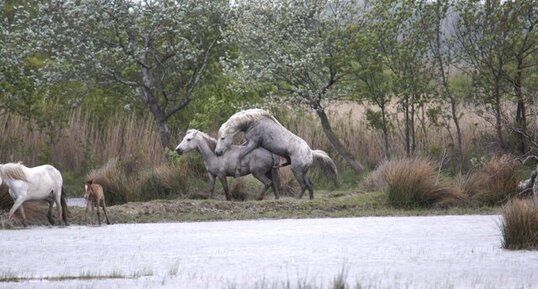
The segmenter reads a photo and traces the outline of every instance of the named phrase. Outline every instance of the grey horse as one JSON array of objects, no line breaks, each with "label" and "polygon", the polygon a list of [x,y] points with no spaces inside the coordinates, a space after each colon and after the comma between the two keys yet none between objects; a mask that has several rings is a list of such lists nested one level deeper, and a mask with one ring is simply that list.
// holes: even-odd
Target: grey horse
[{"label": "grey horse", "polygon": [[275,199],[279,199],[279,191],[280,181],[278,173],[278,169],[280,161],[280,157],[262,148],[257,149],[245,154],[240,163],[238,156],[245,148],[241,146],[232,146],[228,152],[221,157],[217,157],[214,152],[217,141],[206,133],[193,129],[189,129],[180,144],[176,147],[175,151],[179,154],[181,154],[195,149],[201,153],[210,181],[210,197],[214,192],[216,178],[218,178],[222,184],[227,200],[231,199],[226,178],[228,176],[242,176],[251,174],[265,185],[258,197],[259,200],[263,199],[265,193],[271,185],[275,195]]},{"label": "grey horse", "polygon": [[288,164],[290,164],[293,174],[301,186],[301,192],[298,198],[302,197],[306,189],[308,189],[310,199],[314,199],[313,190],[313,185],[307,174],[314,160],[320,161],[325,172],[327,172],[337,185],[339,184],[337,169],[332,159],[323,150],[312,150],[305,141],[285,128],[267,111],[260,109],[250,109],[233,114],[220,128],[218,134],[218,140],[215,151],[216,155],[221,155],[231,147],[234,136],[240,132],[245,132],[245,136],[247,143],[244,150],[238,156],[240,160],[255,149],[262,147],[273,153],[286,158]]}]

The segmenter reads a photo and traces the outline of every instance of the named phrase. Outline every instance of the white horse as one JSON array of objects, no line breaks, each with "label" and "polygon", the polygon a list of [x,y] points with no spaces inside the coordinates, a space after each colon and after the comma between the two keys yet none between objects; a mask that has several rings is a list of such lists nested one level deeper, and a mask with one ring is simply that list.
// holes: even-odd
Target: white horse
[{"label": "white horse", "polygon": [[23,218],[23,225],[26,226],[26,216],[22,205],[25,201],[42,200],[49,202],[48,219],[52,226],[54,223],[52,216],[52,207],[55,202],[58,210],[58,216],[59,220],[63,220],[65,225],[68,225],[67,218],[67,205],[65,197],[65,192],[63,186],[63,180],[59,171],[51,165],[45,165],[29,168],[20,163],[9,163],[5,164],[0,164],[0,185],[3,181],[8,187],[10,196],[14,199],[14,204],[10,210],[7,218],[11,220],[16,210],[19,209]]},{"label": "white horse", "polygon": [[271,152],[286,158],[291,167],[293,174],[301,186],[301,192],[298,198],[302,197],[306,189],[308,189],[310,199],[314,199],[313,192],[313,185],[307,174],[314,160],[320,161],[325,172],[327,172],[337,185],[339,183],[337,170],[333,161],[324,151],[318,150],[312,150],[304,140],[291,132],[283,126],[267,111],[260,109],[250,109],[233,114],[220,128],[218,134],[218,140],[215,151],[216,155],[221,155],[230,148],[235,135],[242,131],[245,132],[245,136],[247,143],[238,157],[240,161],[247,154],[258,147],[262,147]]}]

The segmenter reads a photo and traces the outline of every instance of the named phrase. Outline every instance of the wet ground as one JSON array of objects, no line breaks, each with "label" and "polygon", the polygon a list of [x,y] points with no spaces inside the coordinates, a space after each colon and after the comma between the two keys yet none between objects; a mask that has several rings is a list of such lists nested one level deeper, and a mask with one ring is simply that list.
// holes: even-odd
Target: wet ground
[{"label": "wet ground", "polygon": [[501,249],[500,216],[433,216],[429,217],[377,217],[334,219],[295,219],[221,222],[175,223],[113,225],[98,227],[85,226],[55,227],[34,227],[25,229],[0,231],[0,276],[3,280],[22,277],[21,282],[0,282],[0,288],[274,288],[290,282],[292,289],[299,283],[327,289],[335,277],[344,271],[346,282],[353,287],[359,283],[365,288],[538,288],[538,251],[509,251]]}]

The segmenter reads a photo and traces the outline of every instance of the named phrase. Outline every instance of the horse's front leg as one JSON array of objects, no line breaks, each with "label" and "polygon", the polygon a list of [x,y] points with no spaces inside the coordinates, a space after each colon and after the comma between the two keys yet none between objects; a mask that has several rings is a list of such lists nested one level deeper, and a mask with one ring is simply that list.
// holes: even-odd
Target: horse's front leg
[{"label": "horse's front leg", "polygon": [[259,142],[247,141],[247,143],[246,144],[242,146],[241,150],[239,153],[235,170],[235,178],[241,177],[240,176],[241,162],[244,157],[255,149],[259,147]]},{"label": "horse's front leg", "polygon": [[225,193],[226,200],[231,200],[231,198],[227,182],[226,177],[227,176],[219,176],[219,179],[221,183]]},{"label": "horse's front leg", "polygon": [[210,173],[208,173],[210,189],[210,194],[209,198],[212,199],[213,197],[214,192],[215,188],[216,176]]}]

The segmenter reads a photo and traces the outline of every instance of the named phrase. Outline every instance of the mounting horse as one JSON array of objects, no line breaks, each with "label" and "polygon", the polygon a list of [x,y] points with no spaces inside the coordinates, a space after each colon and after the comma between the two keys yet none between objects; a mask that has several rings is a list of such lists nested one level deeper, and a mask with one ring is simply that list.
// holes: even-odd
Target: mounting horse
[{"label": "mounting horse", "polygon": [[217,141],[206,133],[193,129],[189,129],[179,145],[175,149],[178,155],[196,149],[202,156],[210,181],[210,197],[214,192],[216,178],[219,179],[224,189],[227,201],[231,199],[226,178],[228,176],[242,176],[251,174],[265,185],[258,197],[259,200],[263,199],[265,193],[271,185],[275,195],[275,199],[279,199],[279,191],[280,181],[277,168],[281,158],[262,148],[252,150],[244,155],[239,163],[239,156],[245,148],[242,146],[232,146],[227,153],[218,158],[214,151]]},{"label": "mounting horse", "polygon": [[0,183],[4,182],[9,188],[9,195],[14,199],[14,204],[10,210],[7,218],[11,220],[16,210],[19,209],[23,218],[23,225],[26,226],[26,216],[22,205],[25,201],[42,200],[49,202],[48,219],[51,225],[55,225],[52,216],[52,207],[55,202],[58,210],[58,216],[59,220],[63,220],[65,225],[68,225],[67,218],[67,206],[63,184],[63,180],[59,171],[51,165],[45,165],[29,168],[20,163],[8,163],[0,165]]},{"label": "mounting horse", "polygon": [[248,109],[250,110],[241,111],[231,116],[220,128],[218,134],[218,140],[215,151],[216,155],[221,155],[231,147],[234,136],[240,132],[245,132],[245,137],[247,140],[245,147],[238,156],[240,160],[246,155],[257,148],[262,147],[273,153],[286,158],[291,167],[293,174],[301,186],[301,192],[298,198],[302,197],[306,189],[308,189],[310,199],[314,199],[313,190],[313,185],[307,174],[314,160],[320,161],[325,172],[329,173],[337,186],[339,182],[337,170],[333,161],[324,151],[318,150],[311,150],[307,143],[302,139],[288,130],[283,126],[267,111],[260,109]]}]

